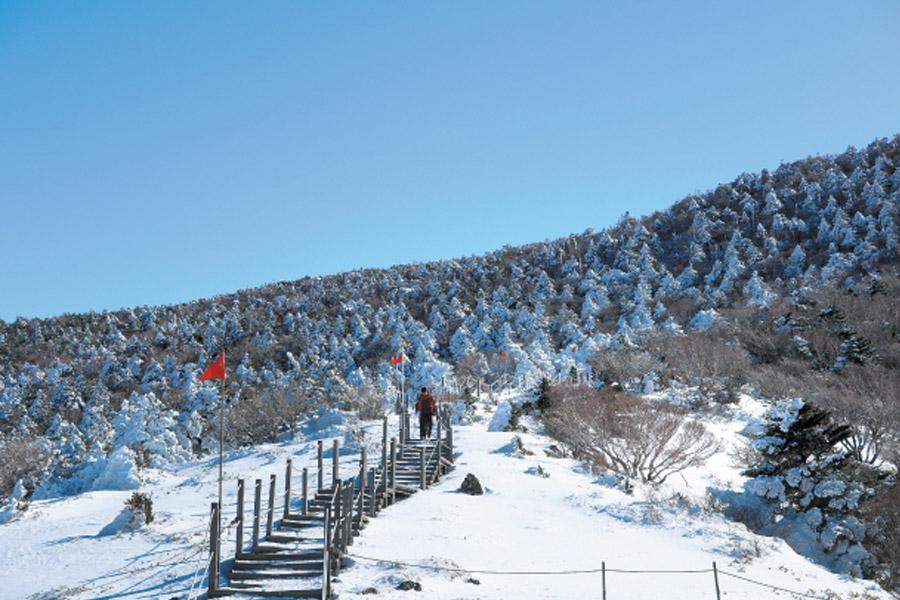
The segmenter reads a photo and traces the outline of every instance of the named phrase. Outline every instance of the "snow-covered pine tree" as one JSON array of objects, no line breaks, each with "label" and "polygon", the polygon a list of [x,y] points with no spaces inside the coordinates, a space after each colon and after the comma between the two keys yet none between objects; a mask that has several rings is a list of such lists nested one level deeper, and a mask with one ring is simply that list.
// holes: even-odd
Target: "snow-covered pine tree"
[{"label": "snow-covered pine tree", "polygon": [[830,411],[800,399],[778,402],[766,416],[765,427],[751,443],[761,456],[761,462],[745,472],[751,478],[745,485],[747,491],[765,499],[780,518],[779,528],[800,529],[806,527],[814,534],[822,552],[832,560],[835,568],[859,576],[869,573],[875,566],[871,556],[862,545],[865,538],[865,527],[859,517],[860,503],[873,492],[863,483],[855,480],[848,455],[839,445],[851,435],[851,427],[835,422]]}]

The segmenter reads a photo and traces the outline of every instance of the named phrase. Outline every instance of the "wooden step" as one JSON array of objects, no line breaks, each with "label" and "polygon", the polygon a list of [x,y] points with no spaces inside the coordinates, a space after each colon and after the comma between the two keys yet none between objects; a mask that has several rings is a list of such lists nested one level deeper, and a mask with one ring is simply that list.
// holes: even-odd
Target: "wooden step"
[{"label": "wooden step", "polygon": [[278,572],[266,571],[232,571],[228,580],[245,581],[257,581],[287,579],[303,579],[321,577],[322,575],[321,571],[312,572],[306,571]]},{"label": "wooden step", "polygon": [[323,540],[322,536],[287,535],[283,533],[272,533],[274,534],[265,536],[265,542],[279,544],[287,544],[297,542],[316,542],[321,543]]},{"label": "wooden step", "polygon": [[282,518],[291,521],[324,521],[324,515],[320,513],[316,514],[308,513],[310,514],[304,515],[302,513],[298,513],[291,512],[287,516]]},{"label": "wooden step", "polygon": [[324,563],[319,556],[319,560],[301,561],[277,561],[255,560],[240,560],[232,563],[232,571],[263,570],[271,569],[280,570],[291,570],[309,571],[322,570]]},{"label": "wooden step", "polygon": [[260,545],[254,552],[242,554],[238,560],[290,561],[300,561],[314,559],[322,560],[323,556],[323,549],[312,549],[298,552],[296,551],[284,551],[284,549],[279,547],[273,547]]},{"label": "wooden step", "polygon": [[259,587],[258,584],[240,584],[236,583],[226,588],[223,588],[213,595],[213,597],[222,597],[245,598],[250,597],[310,599],[321,599],[322,595],[321,589],[267,590]]}]

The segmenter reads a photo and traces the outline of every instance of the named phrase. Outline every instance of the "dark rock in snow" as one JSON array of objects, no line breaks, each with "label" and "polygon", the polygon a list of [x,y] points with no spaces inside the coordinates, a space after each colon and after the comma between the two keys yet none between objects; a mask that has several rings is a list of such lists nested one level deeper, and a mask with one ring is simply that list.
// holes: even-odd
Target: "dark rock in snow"
[{"label": "dark rock in snow", "polygon": [[379,593],[377,589],[373,587],[369,587],[362,590],[361,595],[368,595],[377,594]]},{"label": "dark rock in snow", "polygon": [[412,590],[417,591],[422,591],[422,585],[416,581],[406,580],[397,585],[396,589],[402,591],[408,591]]},{"label": "dark rock in snow", "polygon": [[470,577],[465,580],[465,582],[471,584],[476,585],[480,585],[480,581],[476,578]]},{"label": "dark rock in snow", "polygon": [[471,495],[482,495],[484,491],[477,477],[470,473],[468,473],[464,479],[459,489],[462,492]]}]

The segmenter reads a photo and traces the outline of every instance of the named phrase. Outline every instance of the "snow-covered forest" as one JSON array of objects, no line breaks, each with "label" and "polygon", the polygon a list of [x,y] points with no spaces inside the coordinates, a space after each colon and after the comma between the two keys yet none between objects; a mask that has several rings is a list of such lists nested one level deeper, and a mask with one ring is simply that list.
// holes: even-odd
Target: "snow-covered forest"
[{"label": "snow-covered forest", "polygon": [[[399,375],[389,360],[403,352],[407,393],[419,387],[484,382],[535,388],[543,381],[577,380],[627,393],[668,394],[695,410],[715,410],[748,392],[773,404],[769,430],[761,431],[745,457],[760,499],[773,502],[772,514],[802,514],[825,551],[840,554],[846,571],[896,581],[884,565],[900,568],[895,545],[900,519],[886,507],[867,515],[853,511],[866,504],[887,505],[890,464],[897,464],[900,321],[897,304],[900,239],[900,139],[899,135],[835,156],[814,156],[755,174],[745,173],[707,193],[687,196],[665,211],[642,217],[625,214],[614,227],[471,257],[283,282],[185,304],[0,323],[0,497],[48,497],[133,485],[143,467],[163,467],[210,453],[216,446],[219,388],[199,383],[198,376],[225,345],[229,366],[226,436],[230,447],[274,440],[293,427],[299,416],[331,406],[375,414],[398,393]],[[794,461],[778,454],[812,403],[827,408],[840,452],[822,447]],[[847,462],[871,468],[851,481],[830,476]]]}]

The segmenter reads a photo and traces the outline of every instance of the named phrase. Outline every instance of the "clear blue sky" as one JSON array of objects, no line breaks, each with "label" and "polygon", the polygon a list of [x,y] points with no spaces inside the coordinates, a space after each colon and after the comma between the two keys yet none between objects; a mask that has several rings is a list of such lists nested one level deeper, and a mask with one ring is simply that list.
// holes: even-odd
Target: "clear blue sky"
[{"label": "clear blue sky", "polygon": [[642,215],[737,175],[817,153],[834,152],[900,132],[900,1],[858,2],[447,2],[49,2],[0,0],[0,319],[183,301],[275,281],[353,269],[468,255],[606,226],[626,211]]}]

